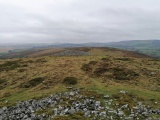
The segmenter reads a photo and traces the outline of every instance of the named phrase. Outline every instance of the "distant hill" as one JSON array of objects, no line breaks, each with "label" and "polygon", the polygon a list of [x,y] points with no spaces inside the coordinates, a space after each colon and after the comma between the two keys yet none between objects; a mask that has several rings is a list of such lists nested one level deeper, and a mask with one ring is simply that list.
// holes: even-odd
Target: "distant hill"
[{"label": "distant hill", "polygon": [[149,58],[149,56],[139,53],[133,51],[123,50],[115,48],[105,47],[69,47],[67,48],[41,48],[29,49],[21,51],[16,51],[10,52],[6,54],[0,56],[0,59],[4,59],[19,58],[30,58],[46,56],[95,56],[93,55],[100,56],[119,56],[123,55],[125,57],[147,58],[145,57]]},{"label": "distant hill", "polygon": [[127,41],[113,42],[108,44],[107,46],[118,48],[123,49],[135,51],[141,53],[146,54],[151,56],[160,58],[160,40],[133,40],[131,41]]},{"label": "distant hill", "polygon": [[[71,48],[75,48],[92,47],[108,47],[115,48],[132,51],[154,57],[159,58],[160,58],[160,40],[133,40],[129,41],[112,42],[108,43],[79,43],[81,44],[75,43],[48,43],[40,44],[42,43],[18,44],[8,44],[0,45],[0,58],[10,58],[35,57],[41,56],[52,55],[55,53],[56,53],[65,49]],[[7,52],[7,50],[11,50],[11,52]],[[5,49],[5,53],[4,51]]]}]

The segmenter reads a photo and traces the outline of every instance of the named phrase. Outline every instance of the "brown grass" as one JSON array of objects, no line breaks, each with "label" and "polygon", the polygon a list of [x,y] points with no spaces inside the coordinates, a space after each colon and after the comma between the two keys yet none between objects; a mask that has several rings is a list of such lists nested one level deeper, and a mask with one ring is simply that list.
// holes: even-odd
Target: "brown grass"
[{"label": "brown grass", "polygon": [[[73,76],[78,79],[78,83],[73,87],[82,87],[86,89],[90,89],[102,93],[106,93],[106,90],[110,92],[107,94],[115,93],[119,90],[124,89],[130,90],[130,91],[142,96],[149,98],[154,98],[160,101],[158,87],[159,89],[159,82],[158,78],[160,78],[160,73],[159,71],[160,67],[160,63],[158,60],[154,60],[146,58],[139,58],[127,57],[127,59],[123,59],[124,53],[119,51],[117,52],[108,49],[107,53],[104,49],[95,48],[89,51],[96,54],[93,56],[89,56],[55,57],[51,56],[31,58],[26,58],[7,60],[0,60],[0,66],[10,61],[14,61],[16,65],[18,61],[20,65],[13,69],[9,69],[6,73],[6,71],[1,71],[0,78],[6,81],[1,84],[3,86],[0,90],[0,106],[9,105],[14,103],[19,100],[24,100],[32,98],[38,98],[46,96],[50,94],[62,91],[66,91],[66,85],[62,84],[65,77]],[[138,73],[139,76],[134,77],[129,80],[116,80],[114,73],[114,68],[121,68],[120,71],[125,71],[133,73]],[[27,88],[23,87],[19,87],[23,84],[29,83],[33,78],[46,78],[35,85]],[[155,73],[154,75],[150,75],[151,71]],[[5,103],[6,99],[10,102]],[[83,64],[86,66],[82,69]],[[158,89],[152,89],[156,87]]]},{"label": "brown grass", "polygon": [[63,48],[53,48],[49,49],[46,49],[33,53],[27,56],[30,57],[36,57],[43,56],[52,55],[58,52],[60,52],[64,50]]}]

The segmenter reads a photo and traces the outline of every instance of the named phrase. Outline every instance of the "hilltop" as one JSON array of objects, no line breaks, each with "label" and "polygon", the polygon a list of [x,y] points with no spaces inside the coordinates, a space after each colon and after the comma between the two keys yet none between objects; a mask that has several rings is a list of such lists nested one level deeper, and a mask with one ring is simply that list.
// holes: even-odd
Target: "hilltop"
[{"label": "hilltop", "polygon": [[41,44],[43,43],[17,44],[5,44],[0,45],[0,58],[4,59],[7,58],[15,58],[30,57],[34,57],[48,55],[52,55],[57,52],[61,51],[65,49],[73,48],[94,47],[99,47],[99,48],[103,47],[107,47],[116,48],[124,50],[134,51],[138,53],[143,54],[157,58],[159,58],[160,56],[160,47],[159,49],[160,44],[160,40],[130,40],[128,41],[113,42],[105,43],[81,43],[77,44],[69,43],[45,43]]},{"label": "hilltop", "polygon": [[134,52],[125,50],[115,49],[117,48],[103,47],[74,47],[68,48],[68,47],[66,48],[41,48],[29,49],[16,52],[16,51],[0,56],[1,59],[19,58],[31,58],[35,57],[50,56],[60,56],[57,54],[63,54],[63,56],[69,56],[71,55],[72,57],[72,54],[75,55],[77,54],[77,56],[84,55],[84,54],[97,55],[108,55],[115,56],[113,55],[120,56],[122,55],[124,58],[124,56],[143,57],[150,57],[144,54]]},{"label": "hilltop", "polygon": [[[60,93],[64,94],[69,88],[74,89],[81,89],[80,93],[74,93],[78,99],[80,95],[85,96],[84,102],[87,98],[92,100],[94,105],[96,101],[101,101],[101,105],[98,105],[98,107],[104,107],[105,102],[103,101],[108,101],[109,107],[115,110],[123,106],[128,104],[127,108],[123,108],[125,109],[120,112],[123,112],[122,119],[124,118],[123,114],[130,115],[132,111],[128,110],[136,106],[141,106],[140,102],[141,103],[149,106],[152,108],[146,108],[152,110],[150,109],[156,110],[160,108],[160,64],[160,60],[141,54],[134,52],[113,48],[82,47],[77,48],[55,48],[44,49],[38,51],[27,54],[26,58],[17,58],[0,60],[0,107],[9,106],[15,106],[17,101],[27,101],[21,104],[27,104],[28,100],[32,99],[41,101],[42,98],[46,98],[52,94],[54,95]],[[148,117],[156,118],[160,118],[158,114],[147,113],[149,116],[142,115],[138,112],[138,117],[142,119],[142,120]],[[52,108],[44,109],[36,112],[36,114],[41,114],[45,113],[47,115],[54,114]],[[68,117],[62,116],[54,119],[75,119],[75,116],[69,115]],[[90,119],[93,118],[84,117],[82,112],[75,115],[80,117],[76,119]],[[74,96],[71,101],[68,101],[69,103],[75,101]],[[114,112],[112,118],[117,117]],[[110,104],[110,100],[112,100],[114,104]],[[62,101],[61,107],[65,105]],[[63,98],[64,101],[65,99],[67,102],[67,98]],[[66,97],[69,93],[66,93]],[[82,101],[78,101],[82,104]],[[102,113],[102,110],[104,109],[100,109]]]}]

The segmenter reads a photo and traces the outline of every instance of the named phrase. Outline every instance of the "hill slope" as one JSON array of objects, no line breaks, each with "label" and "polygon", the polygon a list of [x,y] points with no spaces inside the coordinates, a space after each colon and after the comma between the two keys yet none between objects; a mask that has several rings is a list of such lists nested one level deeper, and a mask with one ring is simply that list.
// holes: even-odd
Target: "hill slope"
[{"label": "hill slope", "polygon": [[[66,43],[60,44],[62,43],[52,44],[28,44],[16,45],[12,45],[12,44],[8,46],[0,46],[0,58],[10,58],[27,57],[32,57],[32,53],[33,53],[33,57],[35,57],[35,54],[41,54],[37,56],[44,55],[50,55],[54,54],[57,50],[55,49],[66,48],[71,48],[88,47],[111,47],[118,48],[126,50],[134,51],[139,53],[148,55],[154,57],[160,57],[160,40],[131,40],[129,41],[124,41],[108,43],[90,43],[78,44]],[[12,52],[7,53],[8,50],[12,50]],[[4,52],[6,53],[3,53]]]},{"label": "hill slope", "polygon": [[13,52],[0,56],[0,59],[4,59],[17,58],[30,58],[34,57],[51,56],[69,56],[74,55],[72,56],[78,55],[76,56],[89,55],[108,55],[110,54],[112,56],[120,54],[119,55],[127,56],[128,53],[128,56],[139,57],[149,57],[149,56],[142,54],[134,52],[124,50],[120,50],[115,48],[99,47],[73,47],[71,48],[41,48],[31,49],[15,52]]},{"label": "hill slope", "polygon": [[129,50],[135,51],[141,53],[149,55],[155,57],[160,57],[160,40],[134,40],[132,41],[124,41],[112,43],[109,43],[108,46],[118,48]]},{"label": "hill slope", "polygon": [[[83,88],[82,95],[91,99],[95,98],[96,101],[102,101],[102,105],[104,105],[106,101],[115,100],[112,104],[108,103],[109,107],[116,110],[124,105],[128,104],[130,109],[137,105],[140,101],[141,102],[146,105],[150,106],[154,109],[159,109],[160,107],[160,65],[160,60],[151,58],[140,54],[123,50],[114,49],[108,48],[70,48],[70,50],[83,51],[92,54],[87,56],[45,56],[33,58],[19,58],[7,60],[0,60],[0,72],[1,70],[0,78],[0,106],[10,106],[14,105],[18,101],[23,101],[31,99],[39,100],[52,94],[59,93],[63,93],[67,91],[67,87],[79,88]],[[40,115],[41,113],[50,114],[55,114],[51,112],[53,108],[49,109],[43,109],[35,113]],[[68,118],[62,116],[54,119],[64,119],[75,119],[74,116],[68,116]],[[131,110],[124,109],[123,111],[127,116],[131,114]],[[155,118],[159,118],[160,116],[156,114],[149,114],[149,117]],[[68,79],[72,82],[66,83],[65,80],[67,77],[75,79]],[[138,117],[142,119],[142,120],[146,117],[138,113]],[[78,116],[82,119],[83,115],[82,113],[77,113]],[[102,97],[107,95],[110,97],[106,99]],[[113,118],[118,119],[113,112]],[[72,97],[72,100],[67,102],[74,101],[75,98]],[[65,102],[69,99],[63,98]],[[65,104],[62,102],[61,107]],[[91,119],[89,118],[83,118],[84,119]],[[124,119],[124,116],[121,117]],[[73,82],[74,80],[77,82]]]}]

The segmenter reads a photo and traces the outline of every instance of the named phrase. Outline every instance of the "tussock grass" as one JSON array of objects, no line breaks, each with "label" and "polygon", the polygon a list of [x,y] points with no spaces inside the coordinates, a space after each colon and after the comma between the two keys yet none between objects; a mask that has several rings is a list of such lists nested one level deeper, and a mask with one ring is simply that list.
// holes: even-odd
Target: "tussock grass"
[{"label": "tussock grass", "polygon": [[65,77],[63,81],[64,84],[69,85],[73,85],[77,84],[77,78],[73,77]]},{"label": "tussock grass", "polygon": [[0,79],[0,85],[6,82],[6,80],[2,79]]},{"label": "tussock grass", "polygon": [[38,78],[34,78],[29,81],[28,82],[21,85],[20,87],[25,88],[29,88],[34,87],[43,82],[44,80],[44,78],[40,77],[36,77]]},{"label": "tussock grass", "polygon": [[[145,100],[149,101],[152,105],[156,107],[160,106],[160,100],[159,91],[151,90],[151,87],[158,87],[159,83],[157,79],[160,78],[160,73],[158,72],[160,64],[158,60],[153,60],[146,58],[137,58],[127,57],[127,59],[121,59],[124,57],[124,53],[120,51],[116,52],[110,51],[102,51],[97,49],[88,50],[96,54],[95,56],[87,56],[56,57],[50,56],[44,57],[30,58],[26,58],[7,60],[0,60],[0,66],[1,72],[0,77],[3,80],[7,80],[7,82],[2,82],[1,84],[4,88],[0,90],[0,106],[11,105],[15,104],[18,100],[26,100],[34,98],[37,99],[56,93],[64,91],[67,91],[66,84],[62,84],[64,79],[69,76],[75,76],[78,80],[77,84],[74,85],[75,88],[82,88],[103,94],[107,94],[111,96],[117,93],[121,90],[125,90]],[[127,79],[123,78],[122,80],[114,76],[123,75],[127,76]],[[150,99],[154,99],[154,101],[158,101],[158,104],[155,105]],[[155,71],[155,76],[150,76],[149,73]],[[1,69],[8,69],[7,72]],[[25,85],[28,87],[20,87]],[[32,78],[39,78],[36,80]],[[9,101],[6,104],[5,101]],[[101,56],[96,56],[98,54]],[[43,80],[40,78],[45,78]],[[121,52],[121,54],[118,53]]]}]

